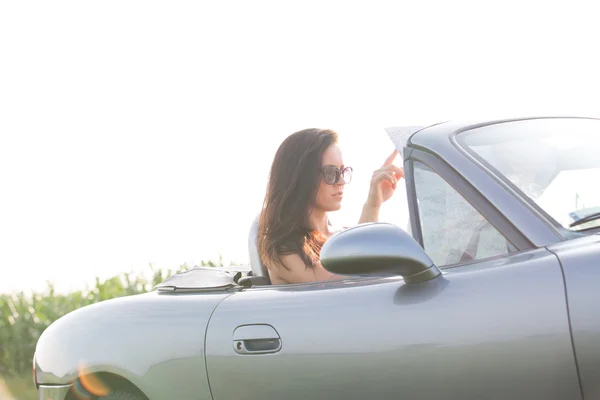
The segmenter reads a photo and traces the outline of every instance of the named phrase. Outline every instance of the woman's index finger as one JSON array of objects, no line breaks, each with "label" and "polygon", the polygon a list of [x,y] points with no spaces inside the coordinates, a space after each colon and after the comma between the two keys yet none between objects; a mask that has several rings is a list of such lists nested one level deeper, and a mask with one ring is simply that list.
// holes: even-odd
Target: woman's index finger
[{"label": "woman's index finger", "polygon": [[387,166],[392,165],[394,160],[398,154],[398,150],[396,149],[394,149],[393,153],[389,156],[388,157],[384,163],[383,166]]}]

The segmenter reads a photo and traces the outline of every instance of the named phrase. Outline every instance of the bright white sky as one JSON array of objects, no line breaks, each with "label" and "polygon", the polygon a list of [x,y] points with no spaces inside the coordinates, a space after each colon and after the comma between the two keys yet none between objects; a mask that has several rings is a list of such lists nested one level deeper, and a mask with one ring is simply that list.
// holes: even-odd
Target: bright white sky
[{"label": "bright white sky", "polygon": [[[49,279],[62,291],[81,286],[96,276],[105,277],[124,271],[147,270],[149,264],[170,269],[223,255],[226,260],[247,262],[247,231],[261,204],[269,166],[276,148],[287,135],[307,127],[330,127],[340,132],[346,163],[355,167],[354,182],[347,188],[344,209],[331,217],[342,225],[357,222],[371,173],[393,149],[384,127],[487,115],[586,114],[596,113],[599,89],[597,47],[598,30],[597,13],[584,3],[444,1],[234,1],[107,1],[1,2],[0,12],[0,291],[41,289]],[[390,202],[384,218],[405,225],[402,194]]]}]

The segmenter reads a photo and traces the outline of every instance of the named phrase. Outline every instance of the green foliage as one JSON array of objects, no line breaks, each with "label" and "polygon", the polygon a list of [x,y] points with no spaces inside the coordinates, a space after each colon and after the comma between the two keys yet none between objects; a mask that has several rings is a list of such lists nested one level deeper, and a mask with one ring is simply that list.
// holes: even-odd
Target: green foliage
[{"label": "green foliage", "polygon": [[[150,277],[128,273],[119,274],[103,281],[97,278],[93,287],[64,294],[57,293],[53,284],[49,282],[45,291],[28,296],[22,293],[18,294],[0,294],[0,377],[20,377],[31,374],[32,359],[37,341],[44,330],[53,322],[64,315],[86,305],[113,298],[144,293],[152,290],[157,285],[173,274],[190,268],[184,264],[173,270],[169,269],[165,270],[157,269],[150,266],[151,272]],[[217,262],[209,261],[202,261],[201,266],[223,266],[222,256]]]},{"label": "green foliage", "polygon": [[38,393],[33,383],[31,372],[22,376],[0,377],[0,399],[5,400],[35,400],[39,398]]}]

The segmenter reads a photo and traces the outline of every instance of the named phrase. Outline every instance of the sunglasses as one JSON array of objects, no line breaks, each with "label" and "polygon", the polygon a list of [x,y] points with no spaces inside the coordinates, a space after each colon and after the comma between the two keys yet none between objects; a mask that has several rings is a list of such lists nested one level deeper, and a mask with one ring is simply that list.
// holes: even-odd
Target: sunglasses
[{"label": "sunglasses", "polygon": [[343,184],[349,184],[351,180],[353,171],[352,167],[346,167],[340,170],[339,168],[333,165],[327,165],[320,168],[321,173],[322,172],[325,183],[332,185],[339,183],[340,178],[343,178]]}]

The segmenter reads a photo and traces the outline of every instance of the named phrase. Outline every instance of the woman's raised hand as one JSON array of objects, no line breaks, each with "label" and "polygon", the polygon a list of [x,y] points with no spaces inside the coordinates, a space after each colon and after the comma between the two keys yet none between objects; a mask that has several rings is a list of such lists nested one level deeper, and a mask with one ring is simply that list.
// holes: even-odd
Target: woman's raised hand
[{"label": "woman's raised hand", "polygon": [[367,207],[378,208],[393,195],[397,187],[398,180],[404,177],[404,169],[400,167],[393,165],[393,162],[398,153],[396,148],[393,153],[386,159],[381,168],[374,171],[372,176],[368,198],[366,203]]}]

